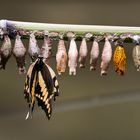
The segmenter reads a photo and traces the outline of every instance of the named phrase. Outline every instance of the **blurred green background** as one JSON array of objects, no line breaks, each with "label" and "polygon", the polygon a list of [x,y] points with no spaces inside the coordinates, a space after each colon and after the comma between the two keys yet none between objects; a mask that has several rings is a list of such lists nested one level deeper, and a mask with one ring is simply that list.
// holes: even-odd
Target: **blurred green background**
[{"label": "blurred green background", "polygon": [[[68,75],[68,68],[66,73],[61,76],[58,76],[61,94],[54,106],[52,118],[49,122],[46,118],[44,112],[37,108],[35,110],[33,119],[25,121],[25,117],[28,109],[25,101],[23,97],[23,87],[25,79],[25,75],[19,75],[16,66],[15,59],[12,57],[8,63],[5,71],[1,70],[0,75],[0,140],[29,140],[27,139],[42,140],[46,139],[53,140],[59,139],[62,140],[84,140],[86,139],[93,140],[139,140],[140,138],[140,74],[135,70],[132,59],[132,52],[133,44],[125,44],[125,47],[127,59],[127,70],[125,76],[122,77],[115,74],[112,62],[109,68],[108,75],[100,78],[100,68],[99,70],[100,59],[98,63],[98,68],[96,72],[89,72],[89,60],[88,58],[86,69],[78,69],[76,77]],[[136,0],[131,1],[123,0],[112,1],[110,0],[102,1],[104,0],[85,0],[72,0],[68,1],[64,0],[24,0],[20,1],[16,0],[8,1],[10,0],[1,0],[0,5],[0,19],[6,19],[24,21],[44,22],[53,23],[61,23],[109,25],[117,25],[140,26],[139,13],[139,9],[140,1]],[[51,65],[55,71],[55,58],[51,58]],[[56,53],[57,42],[54,42],[53,47],[53,54]],[[88,44],[89,52],[93,42],[89,42]],[[24,44],[28,47],[28,40],[24,40]],[[27,55],[27,68],[30,62],[30,61]],[[100,51],[102,51],[103,44],[100,44]],[[40,47],[43,41],[39,41]],[[69,42],[66,43],[68,49]],[[81,42],[77,42],[78,47]]]}]

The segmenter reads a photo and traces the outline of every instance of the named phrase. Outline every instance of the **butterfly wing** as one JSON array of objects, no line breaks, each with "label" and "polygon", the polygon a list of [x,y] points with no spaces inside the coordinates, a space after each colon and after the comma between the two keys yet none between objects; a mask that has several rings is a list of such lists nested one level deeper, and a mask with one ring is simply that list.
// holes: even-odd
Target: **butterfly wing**
[{"label": "butterfly wing", "polygon": [[[29,105],[29,111],[26,117],[27,120],[28,116],[29,118],[30,112],[33,112],[35,101],[35,95],[34,97],[35,89],[34,91],[36,83],[37,72],[35,66],[36,68],[36,65],[37,61],[36,61],[30,65],[27,73],[24,87],[24,95],[25,99]],[[30,107],[31,109],[32,111],[30,111]]]},{"label": "butterfly wing", "polygon": [[[38,106],[41,106],[45,113],[49,120],[50,119],[52,111],[52,100],[53,96],[54,98],[59,95],[59,87],[57,79],[55,74],[51,67],[49,65],[45,64],[41,58],[38,58],[29,68],[28,72],[27,73],[24,89],[24,92],[25,98],[29,104],[29,108],[31,108],[32,113],[33,111],[35,102],[35,98],[37,100],[38,104]],[[30,114],[30,112],[28,112],[26,119]]]},{"label": "butterfly wing", "polygon": [[58,97],[60,93],[59,92],[59,84],[55,73],[52,68],[48,65],[46,64],[50,72],[51,76],[53,80],[53,90],[54,102],[56,98],[57,95]]},{"label": "butterfly wing", "polygon": [[49,119],[50,119],[52,111],[52,105],[51,101],[53,94],[53,80],[51,76],[50,72],[46,64],[43,61],[38,65],[39,69],[37,77],[38,76],[37,80],[38,79],[36,87],[35,95],[38,102],[38,106],[42,106],[40,107],[45,111],[46,115],[48,118]]},{"label": "butterfly wing", "polygon": [[34,64],[31,64],[28,70],[25,81],[24,88],[24,96],[27,101],[27,103],[30,103],[30,84],[31,76]]}]

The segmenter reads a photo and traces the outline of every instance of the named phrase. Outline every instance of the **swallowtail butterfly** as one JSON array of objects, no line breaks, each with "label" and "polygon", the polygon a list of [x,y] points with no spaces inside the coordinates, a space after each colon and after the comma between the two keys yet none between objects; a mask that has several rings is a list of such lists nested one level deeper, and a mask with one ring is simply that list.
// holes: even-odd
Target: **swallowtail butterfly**
[{"label": "swallowtail butterfly", "polygon": [[27,120],[30,115],[32,116],[32,115],[34,108],[35,102],[37,101],[39,107],[40,105],[43,110],[44,110],[48,119],[50,119],[52,111],[52,100],[53,98],[55,102],[56,95],[57,96],[59,96],[59,87],[57,79],[55,74],[51,67],[44,62],[42,57],[39,57],[36,61],[31,64],[28,70],[25,82],[24,89],[24,95],[26,100],[29,105],[29,111],[26,117]]}]

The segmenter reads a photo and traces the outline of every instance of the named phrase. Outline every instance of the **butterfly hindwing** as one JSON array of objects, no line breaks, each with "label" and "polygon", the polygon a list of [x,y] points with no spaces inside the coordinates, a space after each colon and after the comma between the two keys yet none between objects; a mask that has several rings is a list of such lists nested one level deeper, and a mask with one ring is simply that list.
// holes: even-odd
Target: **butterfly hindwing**
[{"label": "butterfly hindwing", "polygon": [[52,68],[48,65],[46,64],[50,72],[51,76],[53,80],[53,95],[54,93],[53,97],[54,95],[54,101],[56,98],[56,96],[59,96],[59,84],[55,73]]},{"label": "butterfly hindwing", "polygon": [[32,72],[34,66],[34,62],[33,64],[31,64],[28,70],[25,81],[24,88],[24,96],[27,101],[27,103],[30,103],[30,97],[31,99],[30,94],[30,84]]}]

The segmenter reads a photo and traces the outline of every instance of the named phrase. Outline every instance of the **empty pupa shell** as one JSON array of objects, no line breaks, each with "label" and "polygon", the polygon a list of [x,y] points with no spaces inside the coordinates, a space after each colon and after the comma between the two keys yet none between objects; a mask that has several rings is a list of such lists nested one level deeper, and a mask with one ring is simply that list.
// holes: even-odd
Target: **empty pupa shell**
[{"label": "empty pupa shell", "polygon": [[30,34],[29,45],[28,52],[30,57],[33,63],[36,59],[37,59],[40,53],[40,50],[38,46],[37,41],[35,37],[34,33],[32,33]]},{"label": "empty pupa shell", "polygon": [[40,56],[43,57],[43,58],[48,65],[49,62],[49,58],[51,57],[52,51],[51,41],[49,37],[48,36],[44,36],[44,42],[41,49],[40,50]]},{"label": "empty pupa shell", "polygon": [[135,67],[136,67],[137,71],[140,71],[140,45],[136,45],[133,49],[132,54],[133,59]]},{"label": "empty pupa shell", "polygon": [[125,71],[126,59],[126,55],[125,54],[124,47],[122,46],[117,46],[115,51],[114,54],[113,59],[115,68],[115,72],[116,72],[120,75],[124,75]]}]

